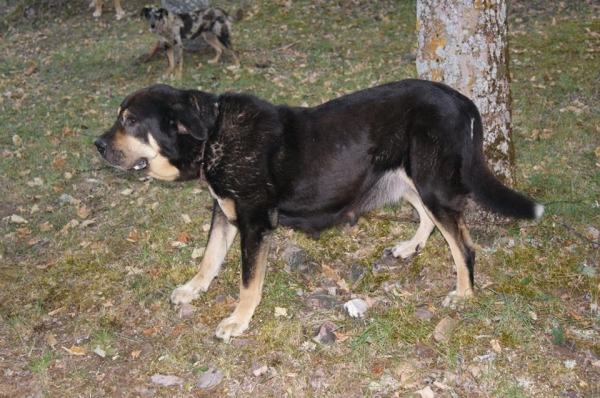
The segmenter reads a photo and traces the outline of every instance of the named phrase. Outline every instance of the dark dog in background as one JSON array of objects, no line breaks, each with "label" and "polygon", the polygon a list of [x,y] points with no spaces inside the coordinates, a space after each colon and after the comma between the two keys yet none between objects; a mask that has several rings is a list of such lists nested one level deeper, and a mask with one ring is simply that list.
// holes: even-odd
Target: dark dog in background
[{"label": "dark dog in background", "polygon": [[[91,4],[90,2],[90,7],[94,7],[95,9],[93,16],[95,18],[99,18],[102,14],[102,6],[103,0],[92,0]],[[121,0],[114,0],[114,5],[115,9],[116,19],[119,20],[124,16],[125,16],[125,13],[121,6],[120,1]]]},{"label": "dark dog in background", "polygon": [[156,33],[158,37],[158,42],[152,53],[147,56],[151,58],[157,50],[162,48],[166,50],[169,63],[167,74],[171,74],[174,69],[177,78],[181,78],[183,62],[183,39],[193,39],[200,36],[217,52],[214,59],[207,61],[212,64],[218,62],[224,50],[232,56],[235,65],[239,67],[239,60],[231,42],[231,22],[242,20],[243,14],[240,9],[234,17],[220,8],[212,7],[195,11],[191,13],[179,14],[173,13],[163,8],[153,8],[147,7],[142,9],[141,14],[147,21],[152,32]]},{"label": "dark dog in background", "polygon": [[179,90],[166,85],[156,85],[131,94],[121,103],[116,123],[94,142],[102,157],[119,169],[146,173],[156,178],[173,181],[204,179],[214,200],[213,216],[206,250],[198,273],[190,281],[174,290],[170,300],[175,304],[189,303],[207,290],[216,275],[238,231],[241,237],[242,266],[239,302],[232,314],[218,325],[215,336],[225,340],[245,332],[260,300],[266,271],[270,237],[278,224],[313,234],[342,223],[353,223],[363,214],[378,207],[405,199],[417,210],[421,223],[412,239],[397,244],[389,251],[395,257],[407,259],[423,249],[430,234],[437,227],[449,245],[457,271],[456,287],[442,303],[447,305],[473,294],[475,251],[462,215],[469,194],[483,206],[502,215],[526,219],[541,218],[543,206],[503,185],[490,171],[484,158],[482,121],[476,106],[466,97],[442,84],[419,80],[405,80],[360,91],[311,108],[276,106],[248,94],[228,93],[219,96],[196,90]]}]

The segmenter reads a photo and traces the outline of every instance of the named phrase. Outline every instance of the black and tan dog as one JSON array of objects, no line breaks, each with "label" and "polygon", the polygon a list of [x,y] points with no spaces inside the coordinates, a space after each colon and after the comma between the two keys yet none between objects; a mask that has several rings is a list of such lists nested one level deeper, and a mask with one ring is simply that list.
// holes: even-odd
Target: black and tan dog
[{"label": "black and tan dog", "polygon": [[476,107],[469,99],[445,85],[419,80],[405,80],[357,92],[311,108],[276,106],[248,94],[225,93],[219,96],[200,91],[176,89],[165,85],[156,85],[131,94],[122,102],[116,123],[94,142],[102,156],[112,165],[123,170],[144,172],[156,178],[173,181],[204,179],[214,200],[213,217],[207,247],[198,274],[171,294],[171,301],[176,304],[188,303],[206,291],[216,275],[238,231],[241,237],[242,271],[239,302],[233,313],[218,325],[216,336],[225,340],[245,332],[261,297],[271,233],[278,224],[313,234],[339,224],[356,221],[359,216],[375,208],[405,199],[416,209],[420,217],[420,225],[411,241],[399,243],[390,250],[395,257],[408,258],[422,249],[436,226],[448,242],[457,270],[456,288],[444,301],[445,306],[473,294],[474,249],[462,215],[467,195],[491,210],[507,216],[529,219],[540,218],[544,207],[503,185],[489,170],[484,159],[482,122]]},{"label": "black and tan dog", "polygon": [[214,59],[207,61],[211,63],[217,63],[223,51],[228,52],[232,57],[235,65],[239,66],[239,60],[231,42],[231,23],[240,20],[244,14],[239,9],[235,18],[222,9],[213,7],[198,10],[188,14],[178,14],[170,12],[163,8],[151,8],[147,7],[142,9],[141,16],[146,19],[152,32],[156,33],[158,37],[158,42],[153,51],[148,55],[149,59],[157,50],[162,48],[166,50],[169,64],[167,74],[171,74],[174,69],[177,78],[181,78],[183,63],[183,39],[193,39],[200,36],[217,52]]}]

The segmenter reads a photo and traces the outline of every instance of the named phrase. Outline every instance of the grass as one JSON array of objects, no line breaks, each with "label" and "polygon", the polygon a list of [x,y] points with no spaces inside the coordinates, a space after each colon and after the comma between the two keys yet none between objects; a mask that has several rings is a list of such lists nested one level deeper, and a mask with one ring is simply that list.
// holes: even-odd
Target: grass
[{"label": "grass", "polygon": [[[135,396],[149,394],[167,397],[203,395],[195,387],[200,376],[211,367],[223,370],[224,380],[208,393],[217,396],[411,396],[428,386],[439,396],[600,396],[599,242],[593,231],[600,229],[598,154],[600,131],[598,80],[599,10],[592,2],[561,2],[548,11],[545,3],[513,4],[510,13],[512,90],[518,188],[548,205],[541,222],[472,226],[473,239],[484,249],[477,252],[476,297],[457,311],[438,305],[454,283],[449,249],[436,231],[421,254],[400,268],[379,274],[372,271],[385,248],[410,237],[417,227],[407,206],[384,208],[361,219],[356,226],[326,231],[318,241],[282,228],[274,235],[263,299],[246,334],[226,345],[212,337],[218,322],[230,313],[237,297],[240,257],[237,242],[219,276],[190,315],[183,316],[167,302],[172,289],[195,274],[199,260],[192,259],[193,250],[205,247],[212,203],[205,187],[197,183],[170,184],[123,173],[103,165],[92,145],[94,138],[111,125],[118,105],[129,92],[157,82],[215,92],[248,91],[276,103],[315,105],[346,93],[388,81],[415,76],[415,2],[274,1],[248,4],[244,20],[234,25],[234,44],[241,54],[242,69],[230,69],[226,56],[219,65],[207,64],[211,50],[186,54],[182,81],[162,77],[167,59],[132,67],[131,62],[154,45],[155,39],[135,15],[146,3],[134,0],[122,4],[132,15],[117,23],[110,7],[97,22],[83,6],[58,2],[33,2],[39,12],[33,21],[22,18],[25,5],[0,1],[0,127],[0,181],[4,196],[0,206],[0,358],[0,396]],[[306,298],[334,291],[340,303],[355,295],[377,301],[364,319],[349,319],[340,308],[316,309]],[[292,244],[307,250],[317,272],[306,274],[288,268],[280,255]],[[327,319],[335,324],[341,340],[331,345],[314,345],[311,335]],[[435,326],[447,316],[459,323],[446,342],[433,339]],[[156,373],[184,378],[182,388],[153,385],[149,378]],[[190,236],[184,248],[172,245],[184,232]],[[241,3],[227,0],[218,5],[234,11]],[[353,270],[365,270],[360,282],[350,281]],[[287,308],[288,317],[275,317],[275,307]],[[80,357],[64,350],[74,346],[86,351]],[[26,225],[10,222],[12,214],[27,219]],[[432,313],[429,321],[417,316],[424,307]],[[253,368],[267,366],[267,374],[254,376]],[[103,358],[93,352],[98,346],[107,353]],[[347,293],[339,283],[340,278],[351,288]]]}]

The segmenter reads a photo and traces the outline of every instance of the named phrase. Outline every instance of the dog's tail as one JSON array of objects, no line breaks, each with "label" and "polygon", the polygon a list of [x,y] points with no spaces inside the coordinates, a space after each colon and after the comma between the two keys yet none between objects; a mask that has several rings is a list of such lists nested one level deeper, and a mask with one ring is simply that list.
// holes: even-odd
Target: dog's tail
[{"label": "dog's tail", "polygon": [[227,14],[227,19],[231,22],[237,22],[242,20],[243,18],[243,11],[241,7],[240,9],[238,9],[235,16],[233,16],[229,14]]},{"label": "dog's tail", "polygon": [[475,106],[473,105],[474,112],[472,114],[472,140],[474,147],[473,155],[471,162],[463,165],[463,182],[473,194],[475,201],[492,211],[500,214],[504,216],[520,219],[539,219],[543,214],[544,210],[544,206],[535,202],[534,200],[507,187],[499,180],[493,174],[488,167],[484,156],[483,147],[483,129],[481,117]]}]

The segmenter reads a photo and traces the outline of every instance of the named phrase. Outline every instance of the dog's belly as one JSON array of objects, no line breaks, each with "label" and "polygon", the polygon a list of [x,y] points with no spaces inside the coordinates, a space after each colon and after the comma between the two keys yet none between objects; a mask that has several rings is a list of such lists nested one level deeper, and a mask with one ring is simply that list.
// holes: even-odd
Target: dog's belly
[{"label": "dog's belly", "polygon": [[414,185],[403,169],[399,168],[385,172],[375,177],[365,178],[355,181],[355,185],[345,185],[343,195],[339,194],[341,189],[333,189],[329,186],[323,190],[309,190],[310,194],[296,196],[280,203],[278,207],[278,224],[311,234],[342,224],[355,224],[360,216],[374,209],[384,205],[399,202],[406,190],[413,190]]}]

